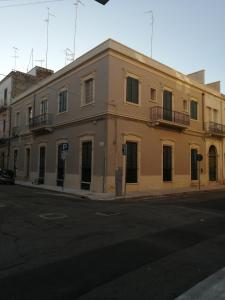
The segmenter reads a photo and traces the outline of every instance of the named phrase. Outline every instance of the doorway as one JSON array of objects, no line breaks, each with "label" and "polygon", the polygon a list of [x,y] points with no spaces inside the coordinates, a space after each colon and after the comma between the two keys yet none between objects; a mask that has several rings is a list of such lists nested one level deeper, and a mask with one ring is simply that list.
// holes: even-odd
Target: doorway
[{"label": "doorway", "polygon": [[86,142],[82,142],[82,156],[81,175],[81,189],[88,190],[90,190],[90,188],[92,177],[92,141],[84,141]]},{"label": "doorway", "polygon": [[58,156],[57,173],[57,186],[63,186],[64,182],[65,172],[65,160],[63,158],[63,143],[58,145]]},{"label": "doorway", "polygon": [[25,175],[28,179],[30,175],[30,148],[26,148],[26,166]]},{"label": "doorway", "polygon": [[210,145],[209,152],[209,180],[212,181],[217,181],[217,152],[216,147],[212,145],[211,147]]},{"label": "doorway", "polygon": [[45,146],[41,146],[39,152],[40,150],[39,155],[39,177],[38,181],[39,179],[39,184],[44,184],[45,178],[45,170],[46,154],[46,150]]}]

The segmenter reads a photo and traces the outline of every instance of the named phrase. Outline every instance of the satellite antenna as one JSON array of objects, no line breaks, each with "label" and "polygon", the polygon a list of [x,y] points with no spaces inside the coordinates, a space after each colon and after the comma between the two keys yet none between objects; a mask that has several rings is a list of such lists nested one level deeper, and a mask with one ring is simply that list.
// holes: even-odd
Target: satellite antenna
[{"label": "satellite antenna", "polygon": [[78,0],[74,3],[75,7],[75,15],[74,24],[75,22],[74,27],[74,38],[73,53],[73,60],[75,60],[76,43],[77,27],[78,10],[79,3],[80,4],[84,6],[86,5],[80,0]]},{"label": "satellite antenna", "polygon": [[40,63],[41,68],[42,66],[42,64],[46,61],[43,59],[39,59],[41,60],[35,60],[35,61]]},{"label": "satellite antenna", "polygon": [[68,61],[71,62],[73,61],[73,55],[74,55],[71,49],[67,48],[65,50],[65,66],[66,66]]},{"label": "satellite antenna", "polygon": [[19,58],[18,54],[17,56],[19,49],[17,47],[13,47],[14,51],[14,56],[12,56],[14,59],[14,71],[16,71],[16,68],[17,58]]},{"label": "satellite antenna", "polygon": [[151,57],[152,59],[153,47],[153,38],[154,24],[154,18],[153,11],[151,10],[147,11],[144,13],[149,14],[150,18],[150,25],[152,29],[151,32]]},{"label": "satellite antenna", "polygon": [[50,8],[47,7],[47,11],[48,11],[47,15],[47,19],[45,19],[46,25],[47,25],[46,28],[46,61],[45,59],[46,64],[46,68],[47,68],[48,62],[48,52],[49,36],[49,27],[50,17],[54,17],[56,16],[50,13]]},{"label": "satellite antenna", "polygon": [[34,59],[33,54],[34,50],[33,52],[33,47],[30,54],[29,62],[27,68],[27,73],[29,70],[30,63],[31,65],[31,69],[33,69],[33,63]]}]

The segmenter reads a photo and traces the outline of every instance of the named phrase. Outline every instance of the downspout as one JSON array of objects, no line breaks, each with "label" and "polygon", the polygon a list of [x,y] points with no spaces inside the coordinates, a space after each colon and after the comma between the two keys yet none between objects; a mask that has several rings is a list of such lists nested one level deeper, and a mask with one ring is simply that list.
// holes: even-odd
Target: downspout
[{"label": "downspout", "polygon": [[202,93],[202,121],[203,123],[202,130],[205,131],[205,93]]},{"label": "downspout", "polygon": [[205,163],[204,170],[205,168],[205,175],[207,179],[207,156],[206,158],[207,154],[206,147],[205,130],[206,129],[205,122],[205,93],[202,93],[202,122],[203,138],[203,143],[204,151],[205,155],[203,157],[205,156],[205,159],[203,160]]},{"label": "downspout", "polygon": [[[222,140],[222,184],[224,184],[224,137]],[[224,123],[223,120],[223,109],[222,100],[220,101],[221,117],[221,121],[222,127]]]},{"label": "downspout", "polygon": [[11,142],[11,118],[12,120],[11,115],[12,115],[11,110],[11,103],[8,108],[9,112],[8,111],[9,117],[9,121],[8,119],[9,124],[8,137],[8,143],[7,158],[7,169],[9,169],[10,154]]}]

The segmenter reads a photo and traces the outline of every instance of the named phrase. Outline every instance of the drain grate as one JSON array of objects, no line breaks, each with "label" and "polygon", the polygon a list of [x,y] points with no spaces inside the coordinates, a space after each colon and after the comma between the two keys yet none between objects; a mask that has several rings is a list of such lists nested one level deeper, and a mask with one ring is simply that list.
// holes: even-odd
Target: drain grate
[{"label": "drain grate", "polygon": [[44,219],[52,220],[59,219],[67,218],[68,216],[66,214],[60,213],[44,213],[46,214],[41,214],[38,216]]}]

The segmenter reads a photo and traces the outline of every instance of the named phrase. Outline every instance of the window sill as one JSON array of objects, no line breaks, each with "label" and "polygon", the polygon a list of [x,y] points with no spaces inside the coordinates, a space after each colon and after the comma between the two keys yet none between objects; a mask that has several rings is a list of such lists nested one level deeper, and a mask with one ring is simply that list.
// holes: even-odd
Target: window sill
[{"label": "window sill", "polygon": [[92,104],[92,106],[96,103],[94,101],[86,104],[82,104],[81,103],[80,108],[88,107],[86,106],[91,106]]},{"label": "window sill", "polygon": [[67,109],[66,111],[56,113],[58,114],[56,115],[61,115],[67,113],[68,111]]},{"label": "window sill", "polygon": [[137,105],[137,103],[130,102],[125,100],[124,103],[125,104],[137,107],[140,107],[141,106],[140,101]]}]

